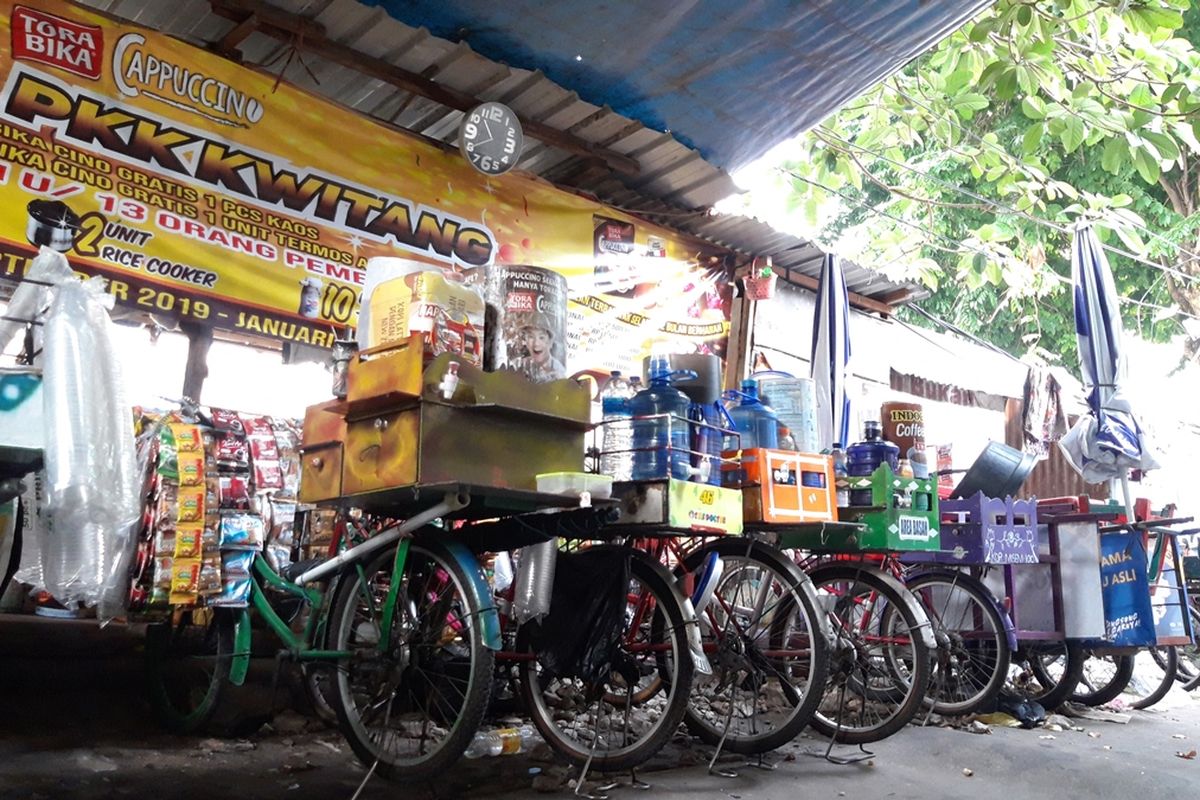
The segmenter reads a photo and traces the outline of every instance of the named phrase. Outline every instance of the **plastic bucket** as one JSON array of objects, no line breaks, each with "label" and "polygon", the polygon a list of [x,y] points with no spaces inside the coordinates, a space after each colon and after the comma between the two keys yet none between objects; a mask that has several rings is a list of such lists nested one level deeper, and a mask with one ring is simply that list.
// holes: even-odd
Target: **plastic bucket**
[{"label": "plastic bucket", "polygon": [[1016,495],[1036,464],[1037,459],[1034,454],[1026,453],[998,442],[988,443],[951,494],[951,498],[958,499],[970,497],[977,492],[982,492],[989,497],[1002,498]]}]

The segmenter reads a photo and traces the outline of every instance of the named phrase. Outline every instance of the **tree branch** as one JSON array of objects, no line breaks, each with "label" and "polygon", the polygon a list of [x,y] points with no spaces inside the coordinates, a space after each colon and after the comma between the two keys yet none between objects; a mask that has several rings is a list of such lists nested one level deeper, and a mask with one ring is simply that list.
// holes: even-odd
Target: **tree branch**
[{"label": "tree branch", "polygon": [[984,210],[989,207],[980,203],[960,203],[943,201],[917,195],[895,186],[889,184],[870,171],[855,154],[852,150],[837,144],[817,130],[815,134],[827,147],[850,158],[867,180],[874,184],[888,193],[930,206],[949,208],[979,210]]}]

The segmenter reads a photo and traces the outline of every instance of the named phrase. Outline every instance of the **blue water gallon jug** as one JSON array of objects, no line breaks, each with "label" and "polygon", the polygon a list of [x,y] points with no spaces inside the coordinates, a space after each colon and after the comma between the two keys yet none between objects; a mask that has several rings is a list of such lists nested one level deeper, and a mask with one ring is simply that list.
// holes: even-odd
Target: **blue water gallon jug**
[{"label": "blue water gallon jug", "polygon": [[[882,463],[887,463],[894,472],[898,469],[899,445],[886,441],[883,437],[881,422],[869,421],[864,424],[864,440],[850,446],[846,452],[847,472],[850,477],[869,477]],[[871,490],[857,490],[851,492],[849,499],[851,505],[871,505]]]},{"label": "blue water gallon jug", "polygon": [[670,385],[673,378],[694,375],[686,371],[671,372],[666,360],[652,361],[648,387],[640,391],[628,402],[633,419],[633,453],[632,480],[657,480],[669,477],[686,480],[694,473],[690,455],[689,410],[691,402],[687,395]]},{"label": "blue water gallon jug", "polygon": [[739,402],[727,408],[735,429],[740,435],[740,449],[765,448],[777,448],[779,421],[775,411],[760,401],[756,381],[752,380],[744,380],[740,391],[730,393]]}]

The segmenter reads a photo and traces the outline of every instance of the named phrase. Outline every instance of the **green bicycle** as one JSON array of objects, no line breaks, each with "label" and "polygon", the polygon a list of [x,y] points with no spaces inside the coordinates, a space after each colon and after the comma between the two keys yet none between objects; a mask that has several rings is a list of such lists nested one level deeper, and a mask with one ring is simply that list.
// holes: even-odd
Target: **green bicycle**
[{"label": "green bicycle", "polygon": [[[449,491],[440,503],[329,559],[297,563],[278,573],[260,553],[254,561],[248,609],[204,609],[177,614],[169,623],[152,626],[146,639],[151,698],[161,720],[175,731],[197,731],[212,719],[227,688],[245,683],[251,657],[251,615],[255,613],[281,643],[281,655],[306,665],[329,665],[331,699],[341,731],[358,757],[385,777],[419,779],[436,775],[460,757],[476,732],[487,707],[495,655],[500,643],[498,614],[473,553],[431,522],[467,507],[471,498],[465,491]],[[296,599],[309,610],[300,632],[295,632],[272,598],[281,595]]]}]

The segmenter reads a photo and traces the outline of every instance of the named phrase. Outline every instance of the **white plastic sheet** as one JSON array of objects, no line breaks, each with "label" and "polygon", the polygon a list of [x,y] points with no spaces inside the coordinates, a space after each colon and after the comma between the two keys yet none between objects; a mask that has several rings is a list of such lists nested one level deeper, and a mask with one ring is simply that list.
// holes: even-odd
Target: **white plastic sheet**
[{"label": "white plastic sheet", "polygon": [[111,343],[111,297],[104,292],[104,280],[97,277],[82,283],[71,277],[57,287],[45,321],[44,358],[44,395],[46,424],[46,497],[53,533],[42,541],[42,569],[46,589],[62,603],[96,604],[102,621],[123,613],[128,595],[129,562],[132,557],[134,529],[141,517],[141,481],[137,467],[130,409],[126,401],[121,372]]}]

